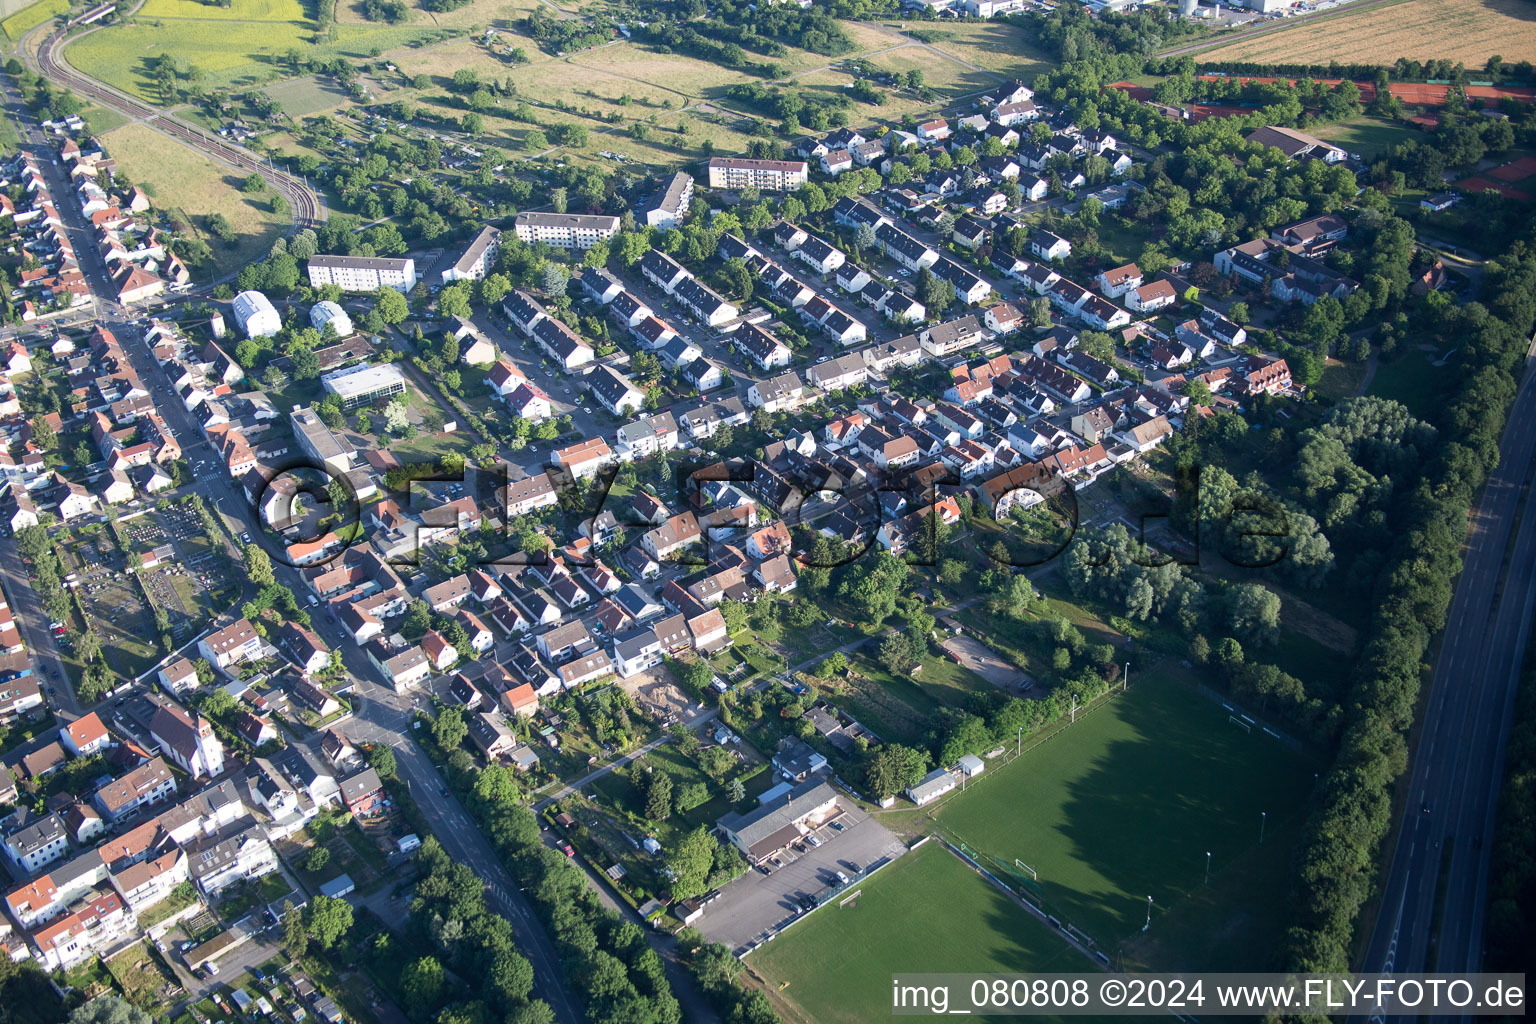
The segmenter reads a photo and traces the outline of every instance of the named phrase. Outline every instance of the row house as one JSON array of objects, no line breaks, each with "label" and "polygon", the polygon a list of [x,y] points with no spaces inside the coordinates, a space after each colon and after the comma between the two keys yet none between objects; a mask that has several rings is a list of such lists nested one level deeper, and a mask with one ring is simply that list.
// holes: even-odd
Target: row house
[{"label": "row house", "polygon": [[1046,500],[1061,489],[1062,483],[1054,466],[1043,462],[1026,461],[1015,467],[1002,471],[972,485],[972,489],[979,502],[998,520],[1004,519],[1016,508],[1029,508]]},{"label": "row house", "polygon": [[757,325],[748,323],[743,325],[736,333],[733,342],[737,351],[743,354],[760,370],[766,372],[779,367],[788,366],[793,354],[790,348],[772,334]]},{"label": "row house", "polygon": [[708,403],[680,414],[682,425],[691,440],[703,440],[713,436],[723,426],[735,427],[746,424],[750,418],[746,408],[739,398],[731,396],[715,402]]},{"label": "row house", "polygon": [[833,391],[865,384],[869,369],[861,353],[850,353],[812,366],[805,371],[807,383],[827,391]]},{"label": "row house", "polygon": [[115,891],[102,891],[93,896],[77,909],[32,933],[31,938],[37,960],[47,970],[68,970],[113,948],[134,929],[134,919],[124,900]]},{"label": "row house", "polygon": [[163,757],[155,757],[121,776],[98,787],[91,800],[107,821],[116,824],[136,815],[143,809],[165,802],[177,793],[175,777]]},{"label": "row house", "polygon": [[918,336],[923,351],[931,358],[941,359],[980,343],[984,336],[980,320],[974,314],[925,328]]},{"label": "row house", "polygon": [[245,818],[221,836],[210,837],[187,848],[190,877],[207,898],[211,898],[230,886],[242,881],[256,879],[277,870],[278,866],[275,851],[253,818]]}]

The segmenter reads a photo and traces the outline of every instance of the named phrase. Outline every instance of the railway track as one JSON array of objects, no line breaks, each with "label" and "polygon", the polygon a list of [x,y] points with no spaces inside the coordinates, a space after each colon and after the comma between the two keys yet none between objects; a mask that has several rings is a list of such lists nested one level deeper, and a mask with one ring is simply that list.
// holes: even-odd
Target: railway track
[{"label": "railway track", "polygon": [[242,170],[259,174],[288,202],[293,218],[295,231],[323,224],[328,214],[321,197],[301,180],[270,166],[254,153],[115,90],[79,72],[63,59],[62,52],[67,32],[92,14],[88,13],[78,20],[48,36],[39,47],[35,60],[38,73],[53,83],[120,113],[184,144],[218,161]]}]

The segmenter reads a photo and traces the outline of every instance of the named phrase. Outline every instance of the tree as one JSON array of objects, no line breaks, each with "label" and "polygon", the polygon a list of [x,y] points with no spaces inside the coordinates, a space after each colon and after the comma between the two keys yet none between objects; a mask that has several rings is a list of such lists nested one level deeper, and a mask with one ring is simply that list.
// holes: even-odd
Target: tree
[{"label": "tree", "polygon": [[505,803],[510,804],[518,799],[519,789],[513,769],[505,765],[493,764],[481,770],[475,778],[474,793],[476,800],[483,806]]},{"label": "tree", "polygon": [[397,764],[395,752],[390,746],[382,743],[376,743],[368,746],[366,750],[366,759],[383,781],[397,777]]},{"label": "tree", "polygon": [[403,398],[396,398],[388,403],[385,408],[384,415],[386,430],[394,434],[402,434],[409,425],[408,406]]},{"label": "tree", "polygon": [[304,924],[303,915],[295,909],[291,900],[285,900],[283,906],[283,917],[284,935],[283,946],[290,959],[298,961],[303,958],[307,950],[309,937]]},{"label": "tree", "polygon": [[399,981],[404,1008],[413,1018],[422,1019],[433,1010],[442,999],[446,985],[446,978],[443,966],[434,956],[424,956],[407,965],[401,972]]},{"label": "tree", "polygon": [[93,629],[89,629],[79,636],[77,646],[77,652],[82,661],[88,664],[95,661],[101,656],[102,644],[99,636]]},{"label": "tree", "polygon": [[684,837],[667,860],[667,867],[673,875],[672,892],[673,899],[682,899],[703,894],[708,888],[708,882],[714,862],[717,843],[704,826],[700,825]]},{"label": "tree", "polygon": [[292,370],[294,379],[300,381],[313,379],[319,376],[321,369],[318,357],[313,350],[307,347],[299,347],[294,350],[291,356]]},{"label": "tree", "polygon": [[269,586],[276,582],[270,558],[266,551],[254,542],[244,545],[243,554],[249,579],[259,587]]},{"label": "tree", "polygon": [[879,648],[879,661],[893,675],[903,675],[911,660],[911,646],[904,635],[897,633],[886,637]]},{"label": "tree", "polygon": [[220,688],[210,689],[198,704],[198,709],[205,717],[216,719],[221,718],[234,712],[238,706],[235,699],[226,689]]},{"label": "tree", "polygon": [[672,781],[670,775],[665,771],[653,768],[648,788],[644,815],[652,821],[664,821],[669,817],[672,809]]},{"label": "tree", "polygon": [[57,433],[45,416],[40,415],[33,418],[30,424],[33,442],[44,451],[50,451],[56,448],[58,443]]},{"label": "tree", "polygon": [[386,324],[397,325],[403,322],[409,313],[409,307],[404,295],[392,288],[381,287],[376,294],[374,309]]},{"label": "tree", "polygon": [[836,651],[821,662],[817,670],[818,675],[825,677],[843,674],[847,668],[847,659],[843,651]]},{"label": "tree", "polygon": [[467,734],[467,727],[460,709],[453,707],[445,707],[439,712],[433,725],[433,735],[440,748],[446,752],[451,752],[457,749]]},{"label": "tree", "polygon": [[1240,583],[1231,587],[1226,596],[1227,625],[1238,638],[1259,644],[1271,644],[1278,640],[1281,605],[1280,597],[1257,583]]},{"label": "tree", "polygon": [[322,871],[328,864],[331,858],[330,850],[323,846],[316,846],[310,850],[304,859],[303,864],[304,869],[313,874]]},{"label": "tree", "polygon": [[731,780],[728,792],[728,799],[734,804],[740,804],[746,797],[745,785],[739,777]]},{"label": "tree", "polygon": [[351,905],[344,900],[321,895],[316,897],[307,904],[304,911],[304,922],[310,938],[322,948],[328,950],[351,928],[353,921],[353,911]]},{"label": "tree", "polygon": [[474,285],[467,281],[459,281],[446,287],[439,293],[438,302],[439,311],[445,316],[468,317],[471,313],[470,302]]},{"label": "tree", "polygon": [[565,296],[569,281],[569,272],[562,264],[550,262],[546,264],[542,273],[542,286],[545,293],[552,297]]},{"label": "tree", "polygon": [[69,1016],[69,1024],[152,1024],[152,1018],[148,1013],[136,1006],[112,994],[102,994],[76,1008]]},{"label": "tree", "polygon": [[880,748],[870,759],[866,772],[866,785],[877,798],[882,799],[892,796],[918,782],[926,772],[930,761],[930,756],[927,751],[896,744],[890,744]]}]

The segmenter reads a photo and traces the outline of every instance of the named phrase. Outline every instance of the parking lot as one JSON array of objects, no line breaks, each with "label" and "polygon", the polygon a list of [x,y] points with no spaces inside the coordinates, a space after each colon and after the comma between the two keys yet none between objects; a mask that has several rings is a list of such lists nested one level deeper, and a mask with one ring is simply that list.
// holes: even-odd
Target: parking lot
[{"label": "parking lot", "polygon": [[1025,678],[1024,674],[1004,659],[996,652],[971,636],[962,634],[943,638],[941,645],[959,666],[969,670],[999,689],[1008,690],[1014,688]]},{"label": "parking lot", "polygon": [[857,882],[857,875],[882,858],[892,859],[905,853],[907,848],[895,835],[849,801],[839,801],[844,813],[832,820],[844,826],[840,833],[827,824],[814,833],[822,844],[818,847],[806,846],[803,852],[790,850],[778,855],[785,865],[765,875],[755,868],[722,888],[720,898],[709,904],[694,926],[710,940],[722,943],[735,950],[765,936],[803,912],[801,900],[837,883],[836,874],[840,870]]}]

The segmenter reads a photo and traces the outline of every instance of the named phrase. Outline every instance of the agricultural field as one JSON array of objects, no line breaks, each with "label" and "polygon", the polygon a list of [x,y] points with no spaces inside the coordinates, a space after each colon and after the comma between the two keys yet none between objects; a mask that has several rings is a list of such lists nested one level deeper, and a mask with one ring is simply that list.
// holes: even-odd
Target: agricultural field
[{"label": "agricultural field", "polygon": [[1088,971],[1094,966],[1061,942],[1048,926],[1040,922],[938,842],[931,842],[900,858],[862,884],[860,895],[844,907],[833,901],[746,958],[749,971],[756,975],[789,1021],[838,1024],[868,1021],[890,1015],[890,974],[901,971],[954,972]]},{"label": "agricultural field", "polygon": [[0,28],[11,42],[16,42],[28,31],[69,10],[69,0],[0,0]]},{"label": "agricultural field", "polygon": [[278,80],[287,74],[281,63],[290,49],[320,60],[336,54],[359,58],[432,38],[438,31],[429,24],[390,26],[380,23],[337,26],[335,43],[316,44],[316,27],[297,0],[234,0],[228,9],[188,0],[152,0],[129,22],[88,32],[70,43],[66,52],[70,62],[109,84],[152,102],[160,99],[150,74],[150,62],[163,53],[174,53],[179,60],[203,71],[205,87],[246,87]]},{"label": "agricultural field", "polygon": [[909,27],[907,22],[885,22],[886,27],[896,29],[965,64],[988,70],[1009,78],[1019,78],[1027,81],[1047,68],[1050,61],[1045,52],[1036,47],[1025,29],[1000,21],[978,21],[958,23],[924,23]]},{"label": "agricultural field", "polygon": [[[247,196],[240,191],[240,178],[235,171],[178,146],[176,161],[165,160],[166,147],[171,145],[164,136],[141,124],[129,124],[106,133],[102,140],[124,174],[145,189],[157,207],[166,210],[206,240],[214,254],[217,274],[231,273],[267,252],[274,238],[286,228],[289,219],[273,214],[266,198]],[[221,213],[228,221],[237,239],[232,247],[207,232],[206,217]],[[206,268],[200,276],[208,277]]]},{"label": "agricultural field", "polygon": [[[1037,871],[1038,883],[1017,880],[1052,913],[1091,936],[1107,951],[1139,933],[1147,917],[1147,895],[1153,896],[1152,930],[1204,886],[1207,850],[1211,853],[1212,883],[1227,881],[1259,844],[1261,826],[1270,844],[1286,844],[1302,817],[1312,762],[1265,734],[1234,726],[1222,705],[1156,669],[1133,675],[1131,689],[1106,701],[1021,756],[986,773],[966,792],[954,794],[919,812],[903,812],[912,831],[929,822],[953,841],[964,843],[1002,873],[1020,861]],[[1229,910],[1235,923],[1223,941],[1206,934],[1198,947],[1165,950],[1171,961],[1155,966],[1214,969],[1223,948],[1253,948],[1248,932],[1272,928],[1284,896],[1274,876],[1250,878]]]},{"label": "agricultural field", "polygon": [[1394,4],[1303,21],[1295,26],[1269,32],[1202,53],[1201,60],[1229,60],[1299,64],[1356,63],[1390,64],[1400,57],[1416,60],[1447,59],[1480,68],[1493,54],[1514,61],[1536,51],[1536,23],[1525,0],[1404,0]]},{"label": "agricultural field", "polygon": [[[516,22],[524,18],[539,4],[541,0],[477,0],[457,10],[449,12],[432,12],[421,9],[414,3],[407,4],[408,16],[406,24],[413,26],[452,29],[482,27],[505,31],[513,28]],[[336,6],[336,20],[340,25],[375,26],[381,23],[370,21],[363,15],[363,0],[339,0]]]}]

